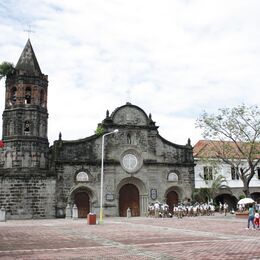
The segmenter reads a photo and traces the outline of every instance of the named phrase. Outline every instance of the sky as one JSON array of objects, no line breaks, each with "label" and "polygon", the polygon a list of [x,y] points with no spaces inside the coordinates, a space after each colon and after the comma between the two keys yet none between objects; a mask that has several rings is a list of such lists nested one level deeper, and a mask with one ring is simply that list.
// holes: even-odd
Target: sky
[{"label": "sky", "polygon": [[[1,0],[0,5],[0,62],[8,61],[16,65],[29,36],[42,72],[48,75],[49,80],[48,93],[48,135],[50,146],[58,137],[61,131],[63,140],[75,140],[93,135],[97,125],[105,118],[107,108],[111,113],[117,108],[129,102],[142,108],[147,114],[151,113],[153,119],[159,127],[159,135],[172,142],[185,145],[189,137],[193,146],[202,136],[202,130],[195,127],[195,122],[203,112],[216,113],[219,108],[232,107],[243,104],[248,106],[257,105],[259,101],[260,73],[260,0],[254,0],[83,0]],[[4,111],[5,89],[4,80],[0,80],[0,111]],[[32,32],[28,35],[27,28],[31,28]]]}]

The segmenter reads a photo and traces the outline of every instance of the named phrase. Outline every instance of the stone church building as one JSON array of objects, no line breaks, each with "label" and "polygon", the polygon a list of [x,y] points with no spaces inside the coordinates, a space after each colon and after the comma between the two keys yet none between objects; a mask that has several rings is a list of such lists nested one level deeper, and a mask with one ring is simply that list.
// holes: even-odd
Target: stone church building
[{"label": "stone church building", "polygon": [[[3,112],[3,124],[2,139],[5,145],[0,151],[0,206],[6,209],[8,219],[65,217],[73,206],[77,205],[79,217],[86,217],[89,212],[93,212],[99,215],[101,200],[101,165],[103,165],[103,176],[102,203],[105,216],[126,216],[127,209],[130,208],[132,216],[142,216],[147,214],[148,205],[156,201],[165,202],[171,207],[179,202],[190,200],[194,185],[194,165],[193,150],[189,140],[185,146],[172,143],[161,137],[158,131],[158,127],[153,120],[151,114],[147,115],[139,106],[128,103],[117,108],[111,113],[104,111],[105,117],[99,124],[99,132],[83,139],[73,140],[63,140],[61,134],[51,147],[49,144],[47,135],[48,121],[48,77],[42,73],[29,39],[12,74],[6,76],[5,108]],[[113,133],[117,128],[119,132]]]}]

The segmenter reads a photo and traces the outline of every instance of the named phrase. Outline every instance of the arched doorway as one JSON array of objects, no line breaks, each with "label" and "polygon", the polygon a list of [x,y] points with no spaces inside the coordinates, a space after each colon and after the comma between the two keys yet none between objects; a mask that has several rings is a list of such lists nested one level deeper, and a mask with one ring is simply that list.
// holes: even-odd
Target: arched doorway
[{"label": "arched doorway", "polygon": [[260,192],[255,192],[250,194],[251,198],[257,202],[259,205],[260,201]]},{"label": "arched doorway", "polygon": [[135,185],[131,184],[126,184],[120,189],[119,194],[119,216],[125,217],[127,214],[127,209],[130,208],[132,216],[140,216],[139,196],[139,192],[137,187]]},{"label": "arched doorway", "polygon": [[76,205],[78,209],[78,217],[81,218],[86,218],[88,214],[90,211],[90,200],[89,195],[85,192],[79,192],[75,194],[74,202]]},{"label": "arched doorway", "polygon": [[238,201],[235,196],[228,194],[223,194],[216,196],[215,199],[217,205],[219,205],[220,201],[223,205],[226,202],[228,205],[228,209],[229,211],[233,209],[234,210],[236,210],[237,201]]},{"label": "arched doorway", "polygon": [[177,192],[173,191],[171,191],[167,193],[166,198],[166,203],[169,207],[170,212],[174,211],[173,210],[173,206],[178,204],[178,196]]}]

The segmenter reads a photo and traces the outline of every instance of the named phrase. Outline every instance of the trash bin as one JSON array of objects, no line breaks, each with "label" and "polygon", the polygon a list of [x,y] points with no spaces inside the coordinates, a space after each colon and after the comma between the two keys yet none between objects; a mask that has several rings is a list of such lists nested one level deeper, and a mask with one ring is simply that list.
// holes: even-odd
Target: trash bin
[{"label": "trash bin", "polygon": [[89,225],[95,225],[96,223],[96,214],[94,213],[89,213],[87,216],[87,221]]}]

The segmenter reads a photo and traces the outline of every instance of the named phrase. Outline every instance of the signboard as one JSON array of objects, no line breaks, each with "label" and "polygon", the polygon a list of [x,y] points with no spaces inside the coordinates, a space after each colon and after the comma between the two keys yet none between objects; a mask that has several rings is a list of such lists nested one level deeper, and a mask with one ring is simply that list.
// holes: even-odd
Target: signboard
[{"label": "signboard", "polygon": [[152,200],[156,200],[157,198],[157,190],[153,188],[150,190],[150,196]]},{"label": "signboard", "polygon": [[109,201],[113,201],[114,199],[114,194],[106,194],[106,200]]}]

